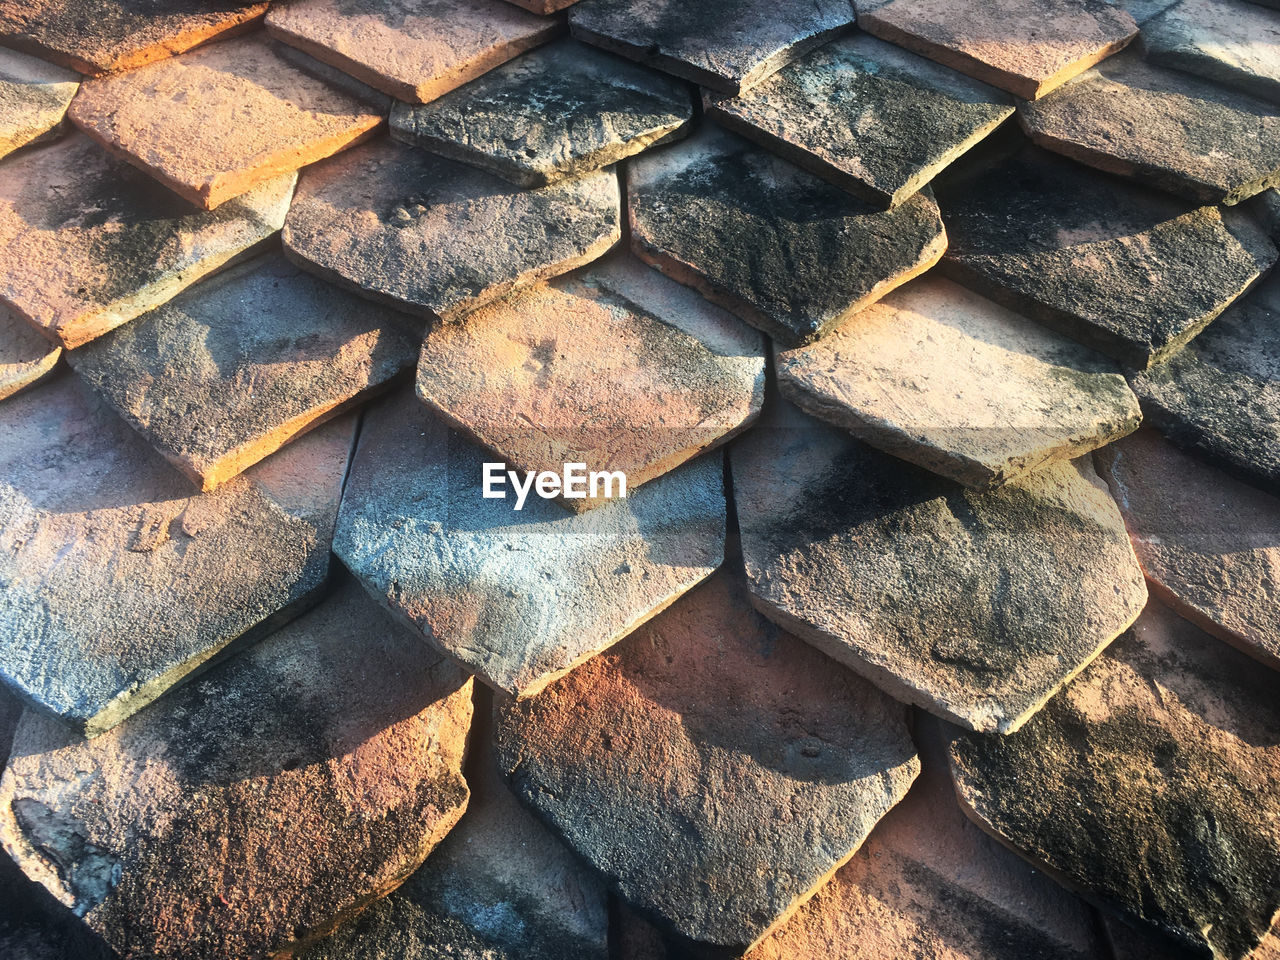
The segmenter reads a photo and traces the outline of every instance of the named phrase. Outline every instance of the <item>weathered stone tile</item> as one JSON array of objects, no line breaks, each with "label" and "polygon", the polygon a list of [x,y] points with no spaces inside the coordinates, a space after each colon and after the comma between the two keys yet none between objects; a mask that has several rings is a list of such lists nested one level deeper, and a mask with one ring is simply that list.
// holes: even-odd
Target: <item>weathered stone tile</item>
[{"label": "weathered stone tile", "polygon": [[0,0],[0,44],[20,49],[90,75],[130,69],[178,54],[212,38],[231,35],[249,28],[266,13],[267,3],[226,0],[213,4],[196,0],[166,0],[161,5],[149,0]]},{"label": "weathered stone tile", "polygon": [[74,377],[65,376],[0,403],[0,589],[0,677],[27,700],[90,736],[106,731],[223,652],[248,630],[264,631],[304,607],[325,581],[341,485],[355,424],[350,416],[317,430],[215,493],[201,494]]},{"label": "weathered stone tile", "polygon": [[875,824],[905,793],[920,767],[906,730],[904,708],[754,613],[735,577],[721,572],[622,644],[547,689],[536,699],[497,707],[496,740],[501,767],[517,795],[611,880],[623,897],[691,941],[740,951],[768,934],[855,852]]},{"label": "weathered stone tile", "polygon": [[1280,496],[1280,277],[1270,277],[1248,296],[1226,312],[1182,352],[1167,362],[1131,379],[1148,419],[1171,439]]},{"label": "weathered stone tile", "polygon": [[945,746],[930,723],[925,737],[918,722],[915,737],[921,752],[922,772],[903,801],[885,816],[853,859],[794,916],[747,956],[746,960],[864,960],[868,958],[928,958],[932,960],[1094,960],[1106,955],[1097,935],[1091,909],[1002,846],[962,814],[947,772]]},{"label": "weathered stone tile", "polygon": [[879,210],[735,135],[707,126],[698,136],[674,148],[640,156],[628,164],[628,198],[633,250],[643,259],[789,346],[808,343],[938,261],[948,242],[933,195],[925,189],[890,211]]},{"label": "weathered stone tile", "polygon": [[477,715],[470,746],[480,756],[468,757],[468,780],[473,794],[465,816],[425,863],[402,887],[311,951],[302,952],[298,960],[433,960],[446,957],[464,960],[608,960],[607,896],[602,878],[578,859],[521,805],[500,778],[485,718]]},{"label": "weathered stone tile", "polygon": [[586,0],[573,6],[569,13],[570,30],[577,38],[720,92],[736,95],[853,24],[855,11],[847,0],[739,0],[735,2],[686,3],[680,0]]},{"label": "weathered stone tile", "polygon": [[338,157],[305,173],[285,224],[284,243],[288,256],[321,276],[398,307],[451,321],[522,286],[563,273],[598,258],[620,239],[620,190],[612,168],[533,191],[521,190],[483,171],[385,139]]},{"label": "weathered stone tile", "polygon": [[1144,63],[1136,53],[1128,53],[1102,64],[1039,101],[1019,106],[1019,119],[1030,137],[1042,146],[1108,172],[1138,180],[1200,202],[1234,204],[1280,182],[1280,121],[1274,105]]},{"label": "weathered stone tile", "polygon": [[1177,352],[1276,261],[1277,250],[1255,225],[1237,212],[1225,213],[1212,206],[1189,210],[1186,204],[1093,171],[1029,146],[1002,161],[938,187],[950,243],[940,269],[950,277],[1011,308],[1140,370]]},{"label": "weathered stone tile", "polygon": [[482,75],[526,51],[554,38],[565,30],[561,19],[539,17],[499,0],[423,0],[389,3],[379,0],[300,0],[274,6],[266,19],[269,31],[276,37],[402,101],[424,104]]},{"label": "weathered stone tile", "polygon": [[333,287],[271,253],[184,292],[169,303],[70,355],[71,366],[165,457],[206,491],[220,485],[303,433],[332,418],[413,365],[417,353],[411,318]]},{"label": "weathered stone tile", "polygon": [[994,491],[976,492],[907,465],[807,417],[783,402],[732,449],[730,460],[747,576],[754,603],[768,616],[901,699],[971,729],[1011,733],[1135,620],[1148,594],[1117,507],[1087,460],[1052,464]]},{"label": "weathered stone tile", "polygon": [[122,955],[195,960],[254,960],[297,948],[400,884],[455,824],[467,805],[468,790],[460,769],[472,711],[470,679],[448,662],[424,653],[419,642],[377,609],[355,584],[347,583],[321,607],[101,738],[87,742],[33,711],[25,714],[15,738],[14,756],[0,783],[0,842],[24,870]]},{"label": "weathered stone tile", "polygon": [[861,29],[1028,100],[1035,99],[1126,46],[1137,33],[1137,26],[1130,14],[1103,0],[895,0],[864,12],[858,19]]},{"label": "weathered stone tile", "polygon": [[533,188],[595,170],[682,135],[692,121],[693,109],[687,84],[569,39],[527,54],[426,105],[393,104],[390,125],[394,138],[481,168],[518,185]]},{"label": "weathered stone tile", "polygon": [[975,819],[1029,857],[1133,923],[1160,930],[1179,941],[1181,955],[1241,960],[1268,934],[1280,902],[1280,679],[1153,601],[1135,626],[1016,735],[1005,738],[958,733],[951,745],[952,771],[961,800]]},{"label": "weathered stone tile", "polygon": [[1249,212],[1267,231],[1273,242],[1280,242],[1280,189],[1272,188],[1265,191],[1252,200],[1248,205]]},{"label": "weathered stone tile", "polygon": [[[559,472],[565,462],[583,462],[588,470],[620,470],[627,476],[628,492],[744,429],[759,413],[764,399],[765,365],[763,337],[743,323],[662,274],[624,255],[479,309],[459,324],[438,324],[425,336],[417,376],[417,394],[447,420],[521,470]],[[582,510],[605,501],[589,497],[560,499],[565,506]]]},{"label": "weathered stone tile", "polygon": [[776,353],[777,380],[783,395],[812,415],[840,426],[877,448],[974,488],[998,486],[1052,461],[1075,458],[1135,430],[1141,419],[1138,401],[1115,366],[1098,355],[943,278],[931,274],[893,292],[814,345]]},{"label": "weathered stone tile", "polygon": [[4,306],[0,306],[0,399],[7,397],[40,381],[53,371],[62,352],[60,348],[50,343],[33,330],[31,326],[18,318]]},{"label": "weathered stone tile", "polygon": [[371,135],[387,116],[387,99],[298,52],[257,35],[213,45],[142,69],[86,82],[68,111],[71,119],[92,137],[190,201],[209,210],[268,181],[330,155]]},{"label": "weathered stone tile", "polygon": [[[1103,912],[1101,916],[1104,924],[1110,949],[1110,956],[1117,960],[1175,960],[1184,955],[1176,943],[1149,930],[1139,930]],[[1273,926],[1273,930],[1249,956],[1249,960],[1280,960],[1280,932]]]},{"label": "weathered stone tile", "polygon": [[0,161],[0,301],[57,343],[75,348],[167,301],[195,281],[243,255],[278,231],[285,219],[295,179],[292,174],[274,180],[212,212],[196,211],[123,161],[113,158],[85,136],[77,135]]},{"label": "weathered stone tile", "polygon": [[59,133],[67,107],[76,93],[80,78],[75,74],[16,51],[0,48],[0,157],[28,144],[40,142]]},{"label": "weathered stone tile", "polygon": [[824,45],[738,97],[707,96],[707,115],[778,153],[790,161],[873,203],[889,206],[901,203],[1014,112],[1009,96],[860,32]]},{"label": "weathered stone tile", "polygon": [[1143,24],[1141,43],[1146,58],[1154,63],[1185,71],[1275,102],[1280,100],[1280,56],[1275,52],[1280,41],[1280,14],[1240,0],[1181,0]]},{"label": "weathered stone tile", "polygon": [[345,493],[334,545],[335,552],[377,599],[491,686],[519,697],[535,695],[548,683],[622,638],[711,573],[724,559],[725,511],[721,457],[702,457],[605,506],[576,515],[532,492],[518,511],[513,498],[484,498],[483,465],[491,456],[454,433],[406,391],[368,410]]},{"label": "weathered stone tile", "polygon": [[1144,430],[1098,453],[1097,459],[1124,516],[1139,559],[1154,593],[1179,614],[1265,663],[1280,670],[1280,499],[1267,495],[1177,450],[1152,430]]}]

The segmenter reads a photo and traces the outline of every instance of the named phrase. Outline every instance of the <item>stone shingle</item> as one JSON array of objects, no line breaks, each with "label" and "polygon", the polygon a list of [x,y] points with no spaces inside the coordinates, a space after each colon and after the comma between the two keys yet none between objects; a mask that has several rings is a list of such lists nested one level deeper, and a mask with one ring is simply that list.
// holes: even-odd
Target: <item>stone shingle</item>
[{"label": "stone shingle", "polygon": [[0,305],[0,399],[7,397],[38,382],[53,371],[62,352],[60,348],[41,337],[31,326],[18,318],[9,310]]},{"label": "stone shingle", "polygon": [[[734,317],[647,266],[624,255],[480,308],[459,324],[437,324],[424,339],[417,377],[417,394],[445,418],[521,470],[559,470],[565,462],[584,462],[589,470],[621,470],[626,474],[629,492],[747,427],[759,412],[764,399],[765,365],[763,337]],[[565,506],[583,510],[602,501],[590,499],[561,499]]]},{"label": "stone shingle", "polygon": [[448,157],[477,166],[523,187],[536,187],[595,170],[682,135],[692,120],[693,110],[687,84],[568,39],[523,56],[426,105],[393,104],[390,123],[393,137]]},{"label": "stone shingle", "polygon": [[1146,588],[1117,507],[1087,460],[1050,465],[994,491],[976,492],[902,463],[781,404],[731,450],[733,486],[749,588],[759,609],[797,635],[878,684],[894,696],[968,728],[1007,734],[1019,728],[1061,687],[1134,621],[1147,598]]},{"label": "stone shingle", "polygon": [[403,101],[425,104],[563,32],[562,20],[535,16],[500,0],[414,0],[410,3],[387,3],[380,0],[299,0],[273,6],[266,21],[271,34]]},{"label": "stone shingle", "polygon": [[89,75],[126,70],[176,55],[210,39],[234,34],[249,28],[266,13],[267,3],[226,0],[213,5],[199,0],[166,0],[162,5],[149,0],[0,0],[0,44],[26,51]]},{"label": "stone shingle", "polygon": [[86,82],[68,112],[72,120],[98,141],[200,207],[211,209],[279,175],[289,173],[368,137],[386,119],[387,100],[341,74],[296,52],[257,35],[212,45],[176,58],[119,75]]},{"label": "stone shingle", "polygon": [[330,286],[272,253],[191,288],[160,308],[72,353],[70,364],[166,458],[205,490],[213,489],[308,430],[343,411],[412,366],[417,353],[413,319]]},{"label": "stone shingle", "polygon": [[867,10],[858,18],[861,29],[1028,100],[1037,98],[1127,45],[1138,32],[1132,16],[1104,0],[892,0]]},{"label": "stone shingle", "polygon": [[1183,74],[1147,65],[1134,54],[1128,53],[1102,64],[1039,101],[1019,106],[1019,119],[1030,137],[1038,144],[1086,164],[1202,202],[1234,204],[1280,182],[1280,120],[1273,105],[1205,83]]},{"label": "stone shingle", "polygon": [[340,490],[355,424],[349,416],[318,429],[214,493],[201,494],[74,377],[65,376],[0,403],[0,540],[0,677],[27,700],[91,737],[114,726],[199,669],[252,629],[261,634],[306,606],[325,582]]},{"label": "stone shingle", "polygon": [[354,584],[347,584],[324,605],[100,739],[85,742],[38,713],[26,713],[15,736],[15,756],[0,782],[0,842],[21,867],[122,955],[193,960],[257,960],[299,946],[398,885],[449,831],[467,806],[468,790],[460,770],[472,709],[470,679],[455,667],[424,652],[415,638],[386,618]]},{"label": "stone shingle", "polygon": [[720,92],[735,94],[751,86],[853,24],[854,12],[849,0],[739,0],[733,3],[719,2],[688,3],[681,0],[585,0],[571,7],[569,18],[573,36]]},{"label": "stone shingle", "polygon": [[950,180],[937,189],[951,243],[940,267],[945,274],[999,302],[1140,370],[1177,352],[1277,260],[1277,250],[1254,223],[1241,214],[1206,207],[1194,209],[1165,196],[1093,171],[1030,146],[987,167]]},{"label": "stone shingle", "polygon": [[960,799],[978,821],[1028,857],[1123,915],[1128,922],[1162,931],[1178,942],[1179,955],[1241,960],[1267,935],[1280,904],[1280,679],[1153,601],[1136,626],[1016,735],[1005,738],[957,734],[951,745],[952,769]]},{"label": "stone shingle", "polygon": [[536,695],[545,685],[623,637],[712,572],[724,559],[725,511],[722,459],[714,456],[699,458],[604,506],[577,515],[531,492],[519,511],[512,496],[497,500],[483,497],[483,464],[493,457],[451,431],[409,393],[392,397],[368,411],[344,498],[333,549],[378,600],[494,688],[521,697]]},{"label": "stone shingle", "polygon": [[861,198],[887,207],[902,202],[1011,115],[1014,109],[1006,94],[867,35],[857,34],[828,43],[737,97],[707,95],[706,102],[708,116]]},{"label": "stone shingle", "polygon": [[0,48],[0,158],[20,147],[55,137],[59,133],[67,107],[77,92],[80,78],[75,74],[16,51]]},{"label": "stone shingle", "polygon": [[810,342],[897,286],[936,263],[946,246],[946,237],[933,195],[925,189],[891,211],[879,210],[733,134],[711,128],[677,147],[636,158],[628,165],[628,195],[632,248],[640,257],[789,346]]},{"label": "stone shingle", "polygon": [[1151,62],[1184,71],[1274,102],[1280,102],[1280,59],[1275,52],[1280,42],[1280,13],[1240,0],[1180,0],[1143,24],[1141,43],[1146,58]]},{"label": "stone shingle", "polygon": [[687,939],[738,953],[766,935],[856,851],[876,822],[905,794],[919,768],[901,706],[752,612],[736,579],[722,572],[615,649],[596,658],[531,700],[497,707],[495,733],[501,768],[519,797],[610,879],[623,897]]},{"label": "stone shingle", "polygon": [[401,308],[451,321],[518,288],[568,271],[600,257],[621,237],[618,177],[609,169],[533,191],[522,191],[488,173],[385,139],[350,152],[306,172],[284,227],[285,254],[320,276]]}]

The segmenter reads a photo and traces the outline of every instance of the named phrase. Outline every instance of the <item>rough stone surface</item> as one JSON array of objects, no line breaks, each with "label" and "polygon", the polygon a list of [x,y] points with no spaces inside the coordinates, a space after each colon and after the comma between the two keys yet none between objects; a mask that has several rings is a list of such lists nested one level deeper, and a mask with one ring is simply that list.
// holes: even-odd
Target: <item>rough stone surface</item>
[{"label": "rough stone surface", "polygon": [[975,492],[905,464],[782,404],[731,451],[734,491],[748,581],[757,607],[782,625],[901,699],[971,729],[1011,733],[1135,620],[1147,597],[1146,588],[1118,509],[1087,460],[1053,464],[995,491]]},{"label": "rough stone surface", "polygon": [[85,742],[48,719],[28,711],[15,737],[14,756],[0,783],[0,842],[21,867],[122,955],[195,960],[256,960],[305,943],[402,882],[454,825],[467,805],[468,790],[460,770],[472,709],[470,680],[452,664],[424,653],[418,640],[384,615],[350,582],[321,607],[101,738]]},{"label": "rough stone surface", "polygon": [[1266,937],[1280,905],[1280,679],[1153,601],[1136,626],[1015,736],[1004,738],[959,734],[951,744],[952,768],[960,798],[977,820],[1019,850],[1134,923],[1150,926],[1180,941],[1183,955],[1230,960],[1243,958]]},{"label": "rough stone surface", "polygon": [[1106,954],[1094,931],[1095,920],[1087,906],[996,842],[963,816],[947,773],[945,747],[929,723],[929,735],[921,737],[922,723],[918,723],[915,738],[921,750],[922,772],[905,799],[885,816],[853,859],[786,924],[749,954],[746,960],[866,960],[870,958],[927,958],[931,960],[1096,960]]},{"label": "rough stone surface", "polygon": [[1103,0],[894,0],[864,12],[858,19],[861,29],[1026,99],[1036,99],[1127,45],[1137,33],[1137,26],[1130,14]]},{"label": "rough stone surface", "polygon": [[747,0],[688,3],[683,0],[586,0],[569,10],[570,27],[575,37],[721,92],[736,94],[763,79],[854,23],[854,10],[848,0]]},{"label": "rough stone surface", "polygon": [[258,35],[217,44],[146,68],[86,82],[69,110],[69,117],[89,135],[198,206],[211,209],[270,180],[328,156],[371,135],[385,121],[387,99],[323,65]]},{"label": "rough stone surface", "polygon": [[1019,119],[1030,137],[1040,145],[1102,170],[1135,179],[1203,203],[1236,203],[1280,182],[1280,121],[1274,105],[1147,64],[1134,53],[1126,53],[1093,69],[1040,101],[1019,106]]},{"label": "rough stone surface", "polygon": [[[461,323],[436,325],[425,338],[417,376],[417,394],[447,420],[521,470],[560,470],[565,462],[583,462],[589,470],[622,470],[627,476],[628,492],[744,429],[760,413],[765,389],[764,342],[760,334],[664,275],[624,255],[478,309]],[[562,498],[565,507],[585,509],[603,501]]]},{"label": "rough stone surface", "polygon": [[1009,117],[1014,110],[1006,94],[862,33],[824,45],[738,97],[708,96],[707,116],[779,153],[789,160],[872,203],[889,206],[902,202]]},{"label": "rough stone surface", "polygon": [[[1175,960],[1184,955],[1177,944],[1148,930],[1139,930],[1103,912],[1102,916],[1112,957],[1116,960]],[[1280,960],[1280,933],[1274,929],[1249,956],[1249,960]]]},{"label": "rough stone surface", "polygon": [[926,188],[892,210],[879,210],[735,135],[707,126],[698,136],[674,148],[638,157],[628,165],[628,196],[632,247],[641,258],[729,309],[787,346],[810,342],[900,284],[932,266],[941,256],[947,241],[936,203]]},{"label": "rough stone surface", "polygon": [[499,777],[485,718],[478,715],[473,729],[467,775],[473,793],[465,816],[418,872],[388,898],[376,904],[315,949],[302,953],[298,960],[553,960],[608,960],[607,894],[602,879],[578,859],[523,807]]},{"label": "rough stone surface", "polygon": [[391,119],[393,137],[486,170],[520,186],[532,188],[590,172],[684,134],[692,120],[693,108],[687,85],[569,39],[528,54],[427,105],[393,104]]},{"label": "rough stone surface", "polygon": [[238,474],[299,435],[333,417],[414,364],[417,343],[410,333],[412,319],[332,287],[272,253],[196,286],[156,310],[71,354],[72,367],[179,469],[208,491]]},{"label": "rough stone surface", "polygon": [[1151,62],[1181,70],[1280,103],[1280,58],[1275,54],[1280,41],[1280,13],[1240,0],[1181,0],[1143,24],[1141,43],[1146,57]]},{"label": "rough stone surface", "polygon": [[1255,225],[1240,214],[1207,207],[1192,209],[1160,194],[1105,176],[1030,146],[991,166],[938,187],[951,243],[940,270],[968,287],[1140,370],[1177,352],[1277,260],[1276,249]]},{"label": "rough stone surface", "polygon": [[271,34],[403,101],[423,104],[471,81],[524,52],[557,36],[565,29],[561,20],[536,16],[500,0],[299,0],[273,6],[266,20]]},{"label": "rough stone surface", "polygon": [[51,339],[74,348],[167,301],[193,282],[251,250],[282,227],[293,189],[294,175],[277,178],[213,212],[197,211],[125,162],[110,156],[86,137],[78,135],[0,160],[0,301]]},{"label": "rough stone surface", "polygon": [[324,277],[401,308],[451,321],[522,286],[563,273],[599,257],[621,238],[619,180],[611,169],[533,191],[523,191],[483,171],[385,139],[338,157],[305,173],[284,229],[285,250],[292,259]]},{"label": "rough stone surface", "polygon": [[0,677],[28,701],[91,736],[108,729],[190,675],[252,628],[262,631],[301,608],[324,583],[342,479],[355,426],[351,416],[319,429],[214,493],[201,494],[74,377],[65,376],[0,403],[0,599]]},{"label": "rough stone surface", "polygon": [[579,0],[508,0],[506,1],[535,13],[543,15],[548,15],[566,9]]},{"label": "rough stone surface", "polygon": [[62,352],[60,348],[51,344],[4,306],[0,306],[0,400],[38,382],[53,371]]},{"label": "rough stone surface", "polygon": [[740,950],[766,936],[856,851],[873,826],[904,794],[920,768],[906,729],[903,707],[752,612],[737,579],[722,572],[614,650],[598,657],[528,702],[498,706],[496,739],[501,767],[518,796],[613,882],[622,896],[691,941]]},{"label": "rough stone surface", "polygon": [[777,353],[777,377],[782,394],[812,415],[848,430],[872,446],[974,488],[995,487],[1052,461],[1075,458],[1135,430],[1141,419],[1138,401],[1115,366],[1098,355],[943,278],[929,274],[893,292],[814,345]]},{"label": "rough stone surface", "polygon": [[1098,453],[1097,459],[1123,513],[1139,559],[1154,593],[1181,615],[1272,667],[1280,669],[1280,500],[1238,482],[1174,448],[1152,430],[1144,430]]},{"label": "rough stone surface", "polygon": [[1219,318],[1178,356],[1131,379],[1147,416],[1167,437],[1275,494],[1280,496],[1280,278],[1272,277]]},{"label": "rough stone surface", "polygon": [[1,0],[0,5],[0,44],[27,51],[89,75],[130,69],[183,52],[207,40],[252,28],[267,10],[267,3],[224,0],[212,4],[205,0],[81,0]]},{"label": "rough stone surface", "polygon": [[0,48],[0,158],[20,147],[56,136],[60,130],[67,107],[76,93],[79,85],[79,76],[17,51]]},{"label": "rough stone surface", "polygon": [[375,597],[491,686],[517,696],[533,696],[548,683],[622,638],[711,573],[724,559],[725,511],[721,457],[702,457],[605,506],[576,515],[532,492],[518,512],[513,498],[487,499],[482,496],[482,464],[493,457],[452,432],[407,391],[368,411],[344,499],[333,549]]}]

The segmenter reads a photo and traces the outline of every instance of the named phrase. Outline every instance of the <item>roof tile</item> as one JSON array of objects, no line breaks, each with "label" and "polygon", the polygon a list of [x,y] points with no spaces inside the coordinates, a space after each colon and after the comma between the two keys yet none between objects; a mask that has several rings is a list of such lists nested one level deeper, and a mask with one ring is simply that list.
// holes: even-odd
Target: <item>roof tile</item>
[{"label": "roof tile", "polygon": [[36,383],[53,372],[62,350],[39,335],[30,326],[4,307],[0,305],[0,400]]},{"label": "roof tile", "polygon": [[1275,102],[1280,101],[1280,14],[1241,0],[1180,0],[1143,24],[1141,43],[1146,58],[1154,63],[1185,71]]},{"label": "roof tile", "polygon": [[0,157],[30,143],[37,143],[56,136],[60,131],[67,107],[77,92],[80,78],[75,74],[16,51],[0,48]]}]

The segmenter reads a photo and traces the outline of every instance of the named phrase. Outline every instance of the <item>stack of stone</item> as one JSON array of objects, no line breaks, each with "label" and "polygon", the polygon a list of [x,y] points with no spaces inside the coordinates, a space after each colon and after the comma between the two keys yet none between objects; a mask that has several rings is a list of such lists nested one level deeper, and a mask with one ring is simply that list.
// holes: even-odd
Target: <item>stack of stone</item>
[{"label": "stack of stone", "polygon": [[[428,960],[653,960],[682,957],[1022,960],[1280,959],[1280,413],[1280,173],[1280,12],[1261,0],[275,0],[0,0],[0,761],[0,956],[14,960]],[[489,497],[487,463],[513,479],[571,464],[626,475],[627,495]]]}]

